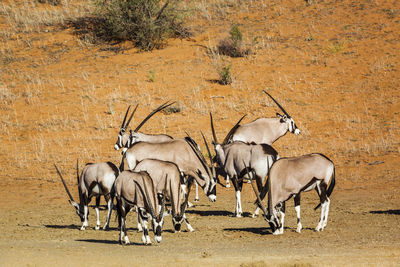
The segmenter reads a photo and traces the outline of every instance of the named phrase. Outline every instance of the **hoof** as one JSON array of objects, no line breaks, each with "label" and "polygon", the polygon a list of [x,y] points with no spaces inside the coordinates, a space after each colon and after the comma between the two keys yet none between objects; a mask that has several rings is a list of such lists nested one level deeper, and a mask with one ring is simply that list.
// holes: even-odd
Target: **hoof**
[{"label": "hoof", "polygon": [[228,188],[232,187],[231,186],[230,183],[227,183],[225,187]]},{"label": "hoof", "polygon": [[238,214],[234,214],[233,217],[240,218],[242,217],[242,214],[240,213],[236,213]]},{"label": "hoof", "polygon": [[109,231],[109,226],[107,225],[106,224],[103,228],[103,230],[107,231],[108,229]]},{"label": "hoof", "polygon": [[197,198],[195,198],[194,201],[197,202],[200,200]]},{"label": "hoof", "polygon": [[100,225],[96,225],[95,230],[99,230],[100,229]]}]

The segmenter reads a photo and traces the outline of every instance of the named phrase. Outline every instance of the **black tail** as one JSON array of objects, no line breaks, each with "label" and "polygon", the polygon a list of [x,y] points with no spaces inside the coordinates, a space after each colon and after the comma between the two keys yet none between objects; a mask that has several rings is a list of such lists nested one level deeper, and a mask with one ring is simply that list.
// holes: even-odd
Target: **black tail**
[{"label": "black tail", "polygon": [[262,200],[263,200],[268,192],[269,190],[269,175],[268,173],[268,177],[264,186],[260,194],[261,201]]},{"label": "black tail", "polygon": [[120,162],[119,170],[120,172],[124,171],[124,166],[125,154],[127,153],[124,153],[122,157],[121,164]]},{"label": "black tail", "polygon": [[[332,193],[335,186],[335,167],[333,167],[333,172],[330,184],[327,190],[327,195],[329,198]],[[321,203],[319,203],[314,209],[314,210],[318,209],[321,205]]]}]

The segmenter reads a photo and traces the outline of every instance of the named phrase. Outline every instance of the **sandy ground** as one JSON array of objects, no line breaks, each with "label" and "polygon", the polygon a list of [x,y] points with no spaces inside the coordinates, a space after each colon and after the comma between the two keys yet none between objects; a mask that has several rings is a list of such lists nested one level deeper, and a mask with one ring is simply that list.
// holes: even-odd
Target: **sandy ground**
[{"label": "sandy ground", "polygon": [[[344,265],[361,266],[369,265],[390,266],[398,265],[400,258],[400,224],[399,195],[380,190],[372,191],[365,189],[345,189],[340,184],[340,177],[338,177],[339,184],[333,194],[328,226],[324,232],[317,232],[313,230],[319,220],[319,210],[314,212],[313,208],[318,199],[315,192],[304,193],[302,201],[302,221],[304,229],[300,234],[296,233],[296,220],[292,201],[288,202],[285,232],[280,236],[273,236],[266,222],[261,218],[248,217],[255,207],[252,203],[253,197],[250,185],[244,185],[243,204],[245,214],[244,218],[232,218],[234,207],[234,190],[218,186],[218,199],[216,203],[209,202],[204,195],[199,195],[201,199],[194,208],[188,209],[188,218],[196,232],[187,232],[184,226],[182,232],[173,233],[170,218],[166,219],[162,243],[156,246],[151,232],[152,246],[141,245],[141,234],[136,231],[136,218],[133,213],[128,218],[128,234],[132,243],[128,246],[122,246],[118,244],[117,222],[113,219],[110,231],[94,230],[94,209],[90,210],[89,221],[90,227],[85,231],[79,231],[80,222],[73,209],[67,202],[63,190],[59,184],[46,182],[16,181],[2,182],[1,187],[8,189],[1,194],[1,215],[0,223],[2,231],[0,242],[2,266],[24,265],[33,266],[53,265],[64,266],[78,265],[83,266],[91,266],[96,264],[112,266],[152,266],[156,265],[169,266],[202,266],[206,265],[221,266],[228,264],[232,266],[340,266]],[[101,212],[101,223],[105,222],[106,210]]]}]

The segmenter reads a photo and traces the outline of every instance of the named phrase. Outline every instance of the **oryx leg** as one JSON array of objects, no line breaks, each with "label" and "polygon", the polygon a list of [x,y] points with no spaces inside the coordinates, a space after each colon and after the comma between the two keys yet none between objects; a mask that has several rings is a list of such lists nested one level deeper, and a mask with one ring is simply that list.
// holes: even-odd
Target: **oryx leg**
[{"label": "oryx leg", "polygon": [[146,245],[150,245],[151,243],[150,237],[149,234],[148,225],[148,221],[149,217],[145,210],[144,210],[140,208],[137,210],[139,210],[138,214],[140,215],[143,229],[142,242]]},{"label": "oryx leg", "polygon": [[321,206],[321,215],[320,220],[316,228],[314,229],[317,231],[323,231],[326,226],[328,214],[329,212],[329,207],[330,201],[328,197],[327,196],[327,191],[326,193],[327,187],[328,186],[324,183],[320,183],[320,184],[316,186],[317,193],[319,194]]},{"label": "oryx leg", "polygon": [[[261,194],[263,188],[262,181],[261,177],[255,176],[257,177],[255,177],[258,190],[260,192],[260,196],[261,200],[263,200],[265,196],[266,195],[262,195],[262,192]],[[258,205],[257,205],[256,209],[253,214],[252,217],[253,218],[257,217],[259,215],[260,209]],[[249,181],[251,181],[250,178]]]},{"label": "oryx leg", "polygon": [[100,195],[96,196],[96,207],[95,205],[96,216],[97,220],[96,218],[96,223],[95,230],[99,230],[100,228],[99,210],[100,200]]},{"label": "oryx leg", "polygon": [[241,198],[241,192],[243,183],[243,179],[239,182],[236,177],[232,177],[232,182],[234,186],[235,190],[236,201],[236,205],[235,210],[234,217],[242,217],[242,213]]},{"label": "oryx leg", "polygon": [[190,232],[193,232],[194,230],[194,229],[190,224],[186,217],[185,211],[188,206],[188,205],[185,204],[189,196],[190,191],[194,180],[193,178],[189,177],[188,182],[187,195],[185,201],[182,205],[184,205],[184,207],[182,209],[183,217],[187,227]]},{"label": "oryx leg", "polygon": [[297,219],[297,227],[296,232],[300,233],[302,229],[302,226],[300,216],[301,215],[300,210],[300,193],[294,197],[294,203]]},{"label": "oryx leg", "polygon": [[107,203],[108,210],[106,222],[103,228],[103,230],[107,230],[109,227],[110,220],[113,207],[113,197],[109,195],[111,194],[106,194],[104,197]]},{"label": "oryx leg", "polygon": [[230,180],[229,175],[226,175],[226,186],[224,187],[229,188],[231,187],[230,182]]},{"label": "oryx leg", "polygon": [[199,191],[198,187],[199,187],[197,182],[195,182],[195,197],[194,201],[197,202],[199,201]]},{"label": "oryx leg", "polygon": [[278,219],[277,224],[279,220],[280,227],[276,229],[273,233],[273,235],[278,235],[283,234],[284,225],[285,209],[285,202],[281,202],[277,204],[274,209],[274,217]]},{"label": "oryx leg", "polygon": [[129,207],[125,207],[122,202],[123,201],[118,201],[117,205],[118,205],[119,220],[120,226],[120,230],[119,243],[122,244],[126,244],[124,245],[131,244],[127,235],[126,224],[126,216],[129,211]]},{"label": "oryx leg", "polygon": [[188,176],[186,175],[182,175],[186,178],[182,181],[181,182],[181,186],[182,194],[185,202],[186,201],[187,201],[187,205],[188,207],[192,207],[195,205],[193,204],[189,201],[188,200],[188,185],[190,179],[192,179]]},{"label": "oryx leg", "polygon": [[139,213],[139,209],[136,207],[135,206],[135,210],[137,214],[137,232],[142,232],[143,230],[142,224],[143,225],[142,219]]},{"label": "oryx leg", "polygon": [[88,225],[88,203],[91,201],[89,200],[84,196],[83,198],[84,208],[83,213],[84,211],[84,220],[83,222],[80,230],[85,230]]}]

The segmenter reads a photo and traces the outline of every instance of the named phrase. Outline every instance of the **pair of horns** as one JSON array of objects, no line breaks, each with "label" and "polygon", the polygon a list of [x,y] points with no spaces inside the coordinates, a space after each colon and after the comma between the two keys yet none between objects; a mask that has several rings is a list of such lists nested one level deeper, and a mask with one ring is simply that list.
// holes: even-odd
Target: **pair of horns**
[{"label": "pair of horns", "polygon": [[[246,114],[244,115],[243,115],[227,134],[222,144],[223,145],[227,144],[227,143],[233,134],[240,125],[239,125],[240,123],[244,118],[247,114]],[[218,144],[218,143],[215,131],[213,122],[213,118],[211,113],[210,111],[210,116],[211,126],[213,138],[214,143]]]},{"label": "pair of horns", "polygon": [[[134,131],[135,132],[137,132],[153,115],[162,110],[172,105],[177,102],[168,103],[170,102],[168,101],[164,103],[147,115],[147,117],[138,125]],[[130,122],[133,117],[133,116],[136,111],[139,104],[137,104],[131,115],[128,120],[126,124],[125,123],[127,117],[131,106],[129,106],[124,117],[121,127],[121,129],[125,129],[126,130],[129,125]]]},{"label": "pair of horns", "polygon": [[209,157],[211,162],[213,171],[211,171],[207,163],[207,162],[202,154],[198,149],[198,146],[196,142],[190,137],[188,133],[186,133],[187,135],[187,137],[185,137],[185,140],[190,146],[204,167],[208,174],[210,178],[214,179],[215,177],[215,169],[212,163],[212,157],[205,138],[203,134],[204,133],[201,133],[204,139],[205,144],[209,153]]}]

